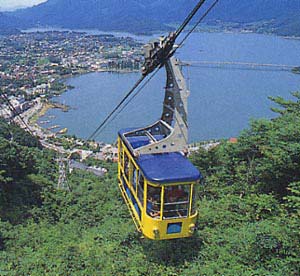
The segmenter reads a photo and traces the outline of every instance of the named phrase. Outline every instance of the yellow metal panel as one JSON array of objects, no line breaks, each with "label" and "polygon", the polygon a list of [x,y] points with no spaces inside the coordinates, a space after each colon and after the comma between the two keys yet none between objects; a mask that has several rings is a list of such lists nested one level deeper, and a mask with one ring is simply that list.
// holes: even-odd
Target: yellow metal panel
[{"label": "yellow metal panel", "polygon": [[129,157],[136,167],[138,167],[138,166],[133,157],[131,153],[128,149],[125,143],[123,141],[122,144],[124,151],[127,155],[128,157],[129,155]]},{"label": "yellow metal panel", "polygon": [[[119,147],[119,156],[123,156],[123,158],[119,158],[118,166],[119,165],[118,171],[119,183],[123,198],[129,209],[134,222],[138,230],[142,232],[144,236],[150,239],[155,239],[159,240],[189,237],[193,235],[193,234],[190,228],[196,224],[198,213],[191,215],[192,209],[193,187],[196,183],[182,183],[160,184],[148,182],[142,173],[144,181],[144,196],[143,194],[144,208],[138,198],[138,185],[139,187],[138,179],[136,179],[136,184],[137,188],[133,190],[133,186],[131,183],[133,175],[133,166],[137,169],[138,173],[140,171],[138,166],[130,152],[119,137],[118,143]],[[165,186],[172,186],[185,185],[187,184],[191,184],[189,210],[189,217],[185,218],[163,219],[164,196]],[[147,191],[148,185],[156,187],[161,187],[161,198],[160,219],[151,218],[146,212],[147,208]],[[121,177],[122,175],[141,211],[141,221],[133,204],[127,195],[121,182]],[[181,233],[167,234],[167,228],[169,223],[182,223]],[[124,157],[126,154],[130,163],[129,174],[130,175],[129,180],[126,179],[124,171]],[[120,155],[122,149],[123,155]]]},{"label": "yellow metal panel", "polygon": [[[142,232],[147,238],[152,239],[156,239],[160,240],[165,239],[171,239],[189,237],[193,235],[193,234],[194,233],[190,232],[190,227],[194,225],[195,225],[197,218],[197,212],[195,215],[187,218],[180,218],[164,220],[160,220],[154,219],[149,216],[146,214],[144,217],[142,224]],[[181,233],[167,234],[167,227],[169,223],[178,223],[181,222],[182,224]],[[159,236],[155,238],[155,233],[153,232],[158,229]]]},{"label": "yellow metal panel", "polygon": [[162,186],[161,193],[161,199],[160,214],[160,219],[161,221],[163,217],[163,213],[164,199],[164,186]]},{"label": "yellow metal panel", "polygon": [[137,195],[137,191],[133,188],[132,181],[133,171],[133,167],[134,165],[137,169],[138,167],[132,156],[130,152],[126,147],[126,145],[122,142],[120,138],[118,139],[121,141],[121,145],[124,151],[123,154],[123,161],[124,163],[124,159],[125,153],[128,158],[129,166],[129,178],[128,180],[125,174],[124,167],[124,165],[121,169],[120,175],[121,175],[125,176],[123,178],[125,181],[131,192],[135,198],[139,207],[141,210],[142,212],[143,207],[140,202]]},{"label": "yellow metal panel", "polygon": [[189,205],[189,216],[191,216],[192,212],[191,214],[192,210],[192,202],[193,196],[192,198],[193,194],[193,190],[194,184],[191,184],[190,189]]},{"label": "yellow metal panel", "polygon": [[121,193],[127,206],[128,206],[130,213],[133,219],[135,225],[138,231],[141,231],[141,221],[131,201],[128,197],[126,191],[124,189],[121,179],[119,179],[119,187],[121,191]]}]

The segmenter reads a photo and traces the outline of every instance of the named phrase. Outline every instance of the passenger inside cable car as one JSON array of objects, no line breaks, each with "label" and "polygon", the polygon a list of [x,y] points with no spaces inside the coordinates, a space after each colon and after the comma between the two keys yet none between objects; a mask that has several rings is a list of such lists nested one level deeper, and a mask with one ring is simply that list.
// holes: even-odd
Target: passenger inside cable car
[{"label": "passenger inside cable car", "polygon": [[175,186],[165,187],[164,207],[164,211],[163,216],[165,218],[187,217],[188,213],[189,203],[190,189],[190,185],[178,185],[180,186]]},{"label": "passenger inside cable car", "polygon": [[147,214],[151,216],[152,218],[159,219],[160,217],[161,204],[160,199],[161,201],[161,188],[157,187],[148,186],[147,203]]}]

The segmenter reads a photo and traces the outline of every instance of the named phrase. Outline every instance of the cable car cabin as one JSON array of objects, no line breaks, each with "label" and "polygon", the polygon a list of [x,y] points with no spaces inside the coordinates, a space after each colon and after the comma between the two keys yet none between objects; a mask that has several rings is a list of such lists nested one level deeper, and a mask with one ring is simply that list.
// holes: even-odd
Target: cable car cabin
[{"label": "cable car cabin", "polygon": [[198,170],[179,152],[175,152],[156,154],[142,154],[136,157],[134,155],[129,148],[136,148],[148,143],[148,137],[140,136],[127,138],[123,135],[127,130],[119,131],[118,144],[119,157],[118,166],[118,171],[119,185],[124,199],[129,208],[137,229],[145,236],[150,239],[154,239],[158,240],[180,238],[192,236],[195,230],[195,226],[197,215],[195,204],[195,189],[201,176]]}]

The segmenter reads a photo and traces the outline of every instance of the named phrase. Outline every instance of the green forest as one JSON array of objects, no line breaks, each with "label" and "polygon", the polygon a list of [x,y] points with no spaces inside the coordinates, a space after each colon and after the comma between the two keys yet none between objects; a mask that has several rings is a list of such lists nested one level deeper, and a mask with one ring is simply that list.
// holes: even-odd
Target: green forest
[{"label": "green forest", "polygon": [[197,200],[199,214],[197,231],[194,237],[187,239],[160,241],[153,241],[141,238],[136,230],[118,189],[115,163],[102,163],[109,171],[102,179],[86,172],[76,171],[67,176],[72,192],[56,190],[58,170],[55,153],[42,148],[37,140],[16,126],[0,121],[0,275],[31,275],[35,276],[46,275],[120,275],[158,275],[187,275],[204,276],[220,275],[299,276],[300,264],[300,93],[293,93],[293,100],[286,100],[282,98],[271,98],[273,110],[278,115],[272,120],[263,119],[252,121],[251,126],[240,134],[237,143],[230,143],[225,140],[218,146],[208,151],[201,150],[191,156],[191,160],[201,171],[204,177],[199,189]]}]

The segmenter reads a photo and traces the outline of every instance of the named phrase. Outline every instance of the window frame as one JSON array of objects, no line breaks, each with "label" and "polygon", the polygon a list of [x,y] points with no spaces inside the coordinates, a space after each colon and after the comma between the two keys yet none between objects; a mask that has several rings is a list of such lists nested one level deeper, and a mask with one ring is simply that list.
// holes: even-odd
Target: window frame
[{"label": "window frame", "polygon": [[[151,218],[157,220],[162,220],[162,215],[163,207],[162,209],[163,203],[162,205],[163,193],[163,186],[158,184],[154,184],[149,182],[148,181],[146,186],[147,188],[145,195],[146,205],[145,204],[146,215]],[[159,212],[159,215],[155,216],[151,216],[148,211],[148,204],[149,200],[148,199],[148,195],[149,187],[155,188],[159,188],[160,190],[160,194],[158,198],[159,198],[159,206],[158,210],[153,210],[152,208],[152,211],[156,211]]]},{"label": "window frame", "polygon": [[[178,183],[174,184],[166,185],[163,186],[164,194],[163,201],[163,205],[162,203],[163,208],[162,219],[165,220],[174,219],[187,218],[190,216],[191,208],[191,188],[193,184],[194,183],[188,182],[190,183]],[[183,191],[188,193],[186,199],[188,200],[180,201],[176,201],[172,202],[166,201],[167,189],[173,187],[178,187],[180,186],[184,186]],[[175,216],[165,216],[166,211],[165,207],[168,206],[177,206],[173,209],[167,210],[170,212],[175,212],[178,214]],[[185,215],[181,215],[178,213],[179,211],[187,213]],[[181,205],[182,206],[186,206],[186,208],[185,208],[180,209],[180,208],[176,207]],[[188,188],[186,187],[189,186]]]},{"label": "window frame", "polygon": [[[136,195],[138,200],[142,207],[143,209],[145,205],[145,178],[141,171],[140,170],[136,170],[138,171],[137,176],[137,184]],[[142,190],[141,193],[141,198],[140,195],[140,190]],[[139,188],[142,186],[142,189]]]}]

